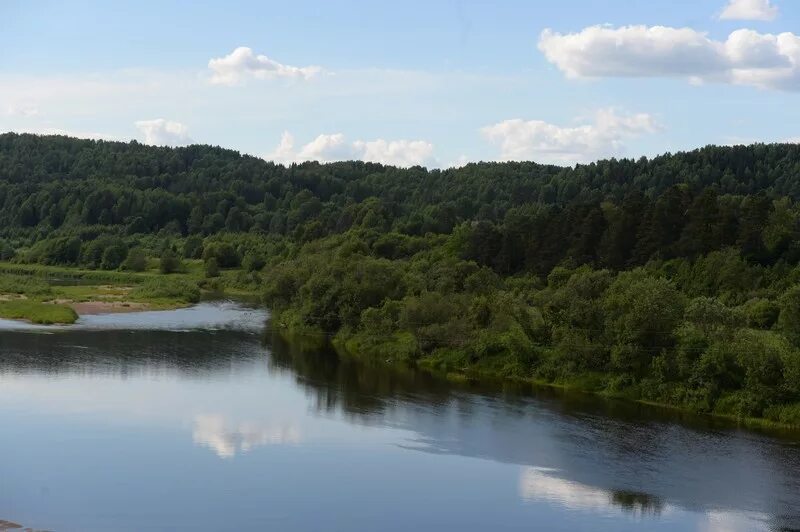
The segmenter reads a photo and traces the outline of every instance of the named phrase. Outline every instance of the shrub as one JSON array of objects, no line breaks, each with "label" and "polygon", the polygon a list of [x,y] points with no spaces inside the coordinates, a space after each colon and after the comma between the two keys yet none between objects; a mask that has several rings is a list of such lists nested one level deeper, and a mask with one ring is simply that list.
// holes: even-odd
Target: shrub
[{"label": "shrub", "polygon": [[253,253],[247,252],[242,261],[242,266],[246,272],[256,272],[261,270],[265,266],[266,262],[264,258],[260,255]]},{"label": "shrub", "polygon": [[141,272],[145,270],[147,266],[147,258],[143,250],[137,247],[130,250],[126,258],[121,265],[122,269],[137,272]]},{"label": "shrub", "polygon": [[198,236],[194,235],[187,238],[184,244],[183,249],[183,254],[184,258],[191,259],[196,259],[201,257],[203,253],[203,240]]},{"label": "shrub", "polygon": [[216,259],[220,267],[225,268],[232,268],[237,267],[241,264],[241,259],[239,255],[231,244],[224,242],[214,242],[205,246],[202,255],[203,260],[207,260],[212,257]]},{"label": "shrub", "polygon": [[159,265],[160,272],[164,274],[169,274],[179,272],[182,268],[182,262],[175,252],[170,249],[166,249],[162,254]]},{"label": "shrub", "polygon": [[205,261],[204,266],[204,273],[206,278],[214,278],[220,275],[219,267],[216,258],[212,257]]},{"label": "shrub", "polygon": [[119,268],[126,259],[128,252],[127,246],[124,243],[118,242],[107,247],[103,252],[100,267],[105,270],[115,270]]}]

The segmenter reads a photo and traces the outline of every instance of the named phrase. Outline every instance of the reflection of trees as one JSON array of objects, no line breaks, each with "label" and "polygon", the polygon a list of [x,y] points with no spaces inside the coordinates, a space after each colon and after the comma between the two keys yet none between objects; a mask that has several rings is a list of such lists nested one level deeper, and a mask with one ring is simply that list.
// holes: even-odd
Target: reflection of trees
[{"label": "reflection of trees", "polygon": [[0,372],[28,372],[50,374],[68,373],[79,374],[133,376],[146,373],[175,372],[188,377],[199,377],[234,371],[238,367],[248,367],[258,360],[266,357],[267,352],[256,343],[252,334],[234,331],[193,331],[189,333],[165,331],[115,331],[87,330],[40,334],[36,333],[12,334],[0,334]]},{"label": "reflection of trees", "polygon": [[428,374],[397,366],[389,371],[386,367],[375,366],[341,358],[328,348],[318,348],[313,342],[310,346],[295,342],[289,343],[276,333],[267,332],[263,340],[270,348],[269,364],[271,369],[296,375],[297,383],[306,390],[314,402],[314,408],[322,412],[342,409],[346,414],[364,416],[382,412],[392,400],[399,399],[414,402],[428,402],[436,404],[446,400],[451,388],[449,384]]},{"label": "reflection of trees", "polygon": [[629,513],[644,515],[660,515],[664,507],[662,500],[649,494],[645,493],[626,490],[613,490],[611,494],[611,503]]}]

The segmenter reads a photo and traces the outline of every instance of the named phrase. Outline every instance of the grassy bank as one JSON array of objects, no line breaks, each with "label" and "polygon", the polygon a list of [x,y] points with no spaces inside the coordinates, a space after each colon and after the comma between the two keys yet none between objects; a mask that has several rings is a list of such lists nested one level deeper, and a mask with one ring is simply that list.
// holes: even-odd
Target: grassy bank
[{"label": "grassy bank", "polygon": [[0,301],[0,318],[16,320],[23,320],[33,323],[46,325],[63,324],[72,324],[77,320],[78,316],[74,310],[66,305],[50,304],[33,301],[23,300],[17,300],[13,301]]},{"label": "grassy bank", "polygon": [[183,272],[164,274],[153,268],[140,272],[89,270],[76,268],[0,262],[0,317],[8,319],[19,319],[41,324],[74,323],[79,313],[91,308],[93,312],[127,312],[139,310],[162,310],[182,307],[196,303],[207,293],[245,297],[255,295],[254,289],[236,281],[240,277],[237,270],[222,271],[217,278],[211,280],[204,278],[202,262],[188,260]]}]

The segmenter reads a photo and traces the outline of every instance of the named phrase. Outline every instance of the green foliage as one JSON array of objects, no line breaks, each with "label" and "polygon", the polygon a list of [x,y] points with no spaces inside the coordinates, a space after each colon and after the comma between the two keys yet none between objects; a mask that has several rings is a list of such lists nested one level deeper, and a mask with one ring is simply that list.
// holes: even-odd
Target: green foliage
[{"label": "green foliage", "polygon": [[156,300],[166,300],[167,302],[188,303],[197,303],[200,299],[200,290],[196,283],[180,279],[155,277],[146,281],[132,290],[130,295],[134,298],[138,298]]},{"label": "green foliage", "polygon": [[789,340],[796,346],[800,346],[800,284],[786,291],[779,300],[780,310],[778,325]]},{"label": "green foliage", "polygon": [[216,258],[212,257],[204,261],[204,276],[207,278],[215,278],[220,276],[220,270]]},{"label": "green foliage", "polygon": [[212,258],[216,259],[219,266],[223,268],[231,268],[238,267],[241,263],[241,257],[231,243],[227,242],[212,242],[205,245],[202,255],[203,260],[206,261]]},{"label": "green foliage", "polygon": [[266,261],[261,255],[251,252],[247,252],[244,257],[241,264],[242,268],[247,272],[256,272],[261,270],[266,265]]},{"label": "green foliage", "polygon": [[16,256],[16,251],[12,245],[8,240],[4,239],[0,239],[0,261],[7,261],[12,259]]},{"label": "green foliage", "polygon": [[128,248],[123,242],[117,242],[105,248],[103,252],[101,261],[100,268],[106,270],[114,270],[120,268],[123,263],[126,259],[128,254]]},{"label": "green foliage", "polygon": [[201,257],[203,253],[203,239],[196,235],[192,235],[187,238],[184,243],[183,248],[183,257],[189,259],[197,259]]},{"label": "green foliage", "polygon": [[14,294],[35,297],[47,296],[53,293],[49,284],[44,280],[40,278],[23,275],[19,275],[4,273],[0,275],[0,294]]},{"label": "green foliage", "polygon": [[741,307],[748,326],[760,329],[770,329],[778,320],[780,312],[780,307],[777,302],[768,299],[760,298],[754,298],[749,300]]},{"label": "green foliage", "polygon": [[183,264],[177,254],[172,249],[168,248],[162,252],[159,263],[159,269],[162,274],[168,274],[180,272],[183,268]]},{"label": "green foliage", "polygon": [[648,370],[653,357],[661,350],[671,347],[674,340],[674,332],[684,313],[684,297],[671,282],[666,279],[648,276],[642,269],[621,273],[611,285],[605,297],[604,308],[606,315],[605,331],[615,346],[612,356],[612,362],[619,371],[640,374]]},{"label": "green foliage", "polygon": [[147,267],[147,258],[143,249],[139,247],[136,247],[129,250],[127,256],[121,265],[121,269],[135,272],[143,272]]}]

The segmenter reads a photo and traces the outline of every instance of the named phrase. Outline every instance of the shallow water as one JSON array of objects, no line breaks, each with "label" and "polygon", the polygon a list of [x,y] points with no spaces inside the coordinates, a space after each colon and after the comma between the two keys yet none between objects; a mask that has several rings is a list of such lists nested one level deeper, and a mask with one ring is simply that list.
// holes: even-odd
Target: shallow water
[{"label": "shallow water", "polygon": [[716,530],[759,530],[800,528],[800,447],[788,442],[699,420],[682,420],[639,406],[602,402],[593,398],[457,387],[421,373],[369,367],[337,359],[328,353],[300,351],[263,332],[264,312],[227,304],[209,304],[170,313],[119,314],[87,317],[74,327],[55,330],[36,327],[0,330],[0,517],[26,526],[57,531],[144,530]]}]

